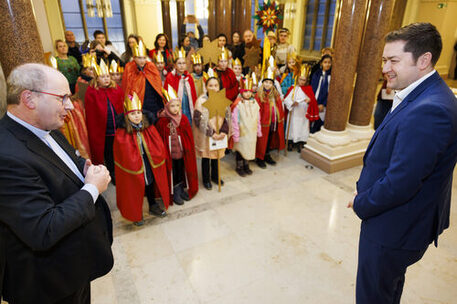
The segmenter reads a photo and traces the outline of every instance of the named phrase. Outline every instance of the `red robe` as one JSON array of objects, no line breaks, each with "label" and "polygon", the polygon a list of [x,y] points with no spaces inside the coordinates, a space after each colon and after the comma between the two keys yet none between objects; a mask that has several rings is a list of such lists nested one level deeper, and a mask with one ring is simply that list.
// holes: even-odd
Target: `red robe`
[{"label": "red robe", "polygon": [[[306,116],[307,119],[311,122],[315,121],[319,119],[319,111],[317,101],[311,86],[309,85],[305,85],[307,86],[300,86],[300,87],[305,94],[310,98],[310,102],[309,102],[307,111]],[[294,86],[291,86],[284,97],[284,100],[293,90]]]},{"label": "red robe", "polygon": [[125,65],[125,69],[123,75],[122,83],[122,87],[126,94],[133,95],[133,91],[137,94],[141,101],[144,100],[146,80],[147,79],[151,85],[158,94],[163,97],[162,92],[162,85],[161,78],[160,74],[155,65],[151,62],[147,62],[144,67],[143,71],[139,71],[139,70],[134,60]]},{"label": "red robe", "polygon": [[[260,118],[262,137],[257,138],[256,149],[256,157],[263,160],[265,155],[272,118],[271,115],[271,109],[270,102],[268,97],[264,98],[265,99],[261,101],[257,93],[255,97],[260,107]],[[277,125],[276,131],[271,135],[273,136],[270,143],[270,148],[273,149],[277,148],[277,149],[281,150],[285,148],[284,130],[284,114],[282,102],[280,97],[278,96],[275,101],[275,106],[277,113],[276,121]]]},{"label": "red robe", "polygon": [[[123,128],[119,128],[116,132],[113,146],[115,166],[116,186],[116,193],[117,205],[123,217],[131,221],[142,221],[143,200],[145,192],[144,168],[140,148],[137,141],[137,130],[130,134]],[[160,136],[154,126],[152,125],[145,130],[141,132],[144,149],[152,169],[155,185],[163,201],[164,205],[167,209],[170,203],[170,191],[167,174],[168,159],[166,150]]]},{"label": "red robe", "polygon": [[[165,90],[168,90],[168,85],[171,85],[177,94],[179,94],[179,85],[181,77],[181,76],[176,74],[176,70],[172,72],[167,74],[165,81],[164,86],[163,86]],[[190,89],[190,96],[188,96],[189,100],[189,102],[192,102],[192,105],[190,105],[191,110],[193,110],[195,106],[196,101],[198,97],[196,93],[195,85],[192,77],[186,70],[184,73],[185,79],[189,83]],[[185,89],[187,88],[183,88],[183,90]]]},{"label": "red robe", "polygon": [[[186,177],[185,180],[187,184],[189,197],[193,198],[198,191],[198,177],[196,161],[194,140],[191,126],[186,116],[182,114],[180,125],[176,129],[177,133],[180,137],[183,150],[184,169]],[[169,118],[165,117],[160,117],[156,124],[157,130],[162,138],[170,158],[170,147],[169,143],[170,129],[168,126],[171,122]],[[170,167],[169,174],[169,182],[171,186],[172,170]]]},{"label": "red robe", "polygon": [[237,97],[239,93],[239,82],[238,82],[235,74],[232,69],[228,68],[224,71],[216,70],[222,83],[223,88],[227,89],[226,90],[226,97],[229,99],[233,102]]},{"label": "red robe", "polygon": [[124,94],[121,88],[117,86],[114,88],[100,88],[96,89],[90,86],[87,89],[85,96],[85,104],[86,122],[92,159],[91,157],[92,164],[104,164],[104,151],[107,117],[107,99],[109,99],[117,114],[123,113],[123,104]]}]

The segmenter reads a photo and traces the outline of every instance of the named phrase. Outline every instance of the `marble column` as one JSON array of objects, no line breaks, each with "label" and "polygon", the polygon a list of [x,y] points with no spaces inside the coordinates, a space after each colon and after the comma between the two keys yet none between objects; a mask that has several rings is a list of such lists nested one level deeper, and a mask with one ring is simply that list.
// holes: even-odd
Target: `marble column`
[{"label": "marble column", "polygon": [[33,12],[32,6],[30,0],[0,0],[0,34],[2,38],[2,43],[0,43],[0,61],[6,79],[13,68],[24,63],[33,62],[44,63],[44,52]]},{"label": "marble column", "polygon": [[367,0],[342,0],[339,12],[336,17],[338,21],[337,30],[334,46],[335,50],[335,55],[332,68],[332,77],[329,90],[324,127],[320,131],[310,136],[307,143],[301,153],[303,159],[329,173],[341,170],[361,164],[366,145],[355,142],[346,128],[353,90],[359,52],[362,39],[367,7]]},{"label": "marble column", "polygon": [[[228,38],[230,38],[232,33],[232,3],[231,1],[223,0],[215,0],[216,6],[216,12],[217,16],[216,21],[216,35],[220,34],[221,33],[225,34]],[[229,41],[226,42],[229,43]]]},{"label": "marble column", "polygon": [[[377,88],[381,72],[382,55],[384,44],[384,37],[389,28],[394,4],[394,0],[371,0],[370,3],[369,15],[367,21],[363,42],[359,57],[357,68],[357,75],[349,121],[349,126],[369,126],[373,111]],[[372,135],[370,131],[371,127],[368,127],[367,134],[368,139]]]},{"label": "marble column", "polygon": [[335,52],[335,56],[332,67],[332,78],[330,84],[324,127],[328,130],[333,131],[341,131],[345,130],[348,116],[353,89],[359,52],[363,31],[365,18],[366,14],[367,0],[341,0],[341,14],[339,20],[337,36],[334,44]]},{"label": "marble column", "polygon": [[208,1],[208,34],[212,41],[216,36],[216,18],[217,15],[216,10],[216,5],[215,0],[210,0],[212,1]]},{"label": "marble column", "polygon": [[170,0],[161,0],[162,13],[163,31],[168,37],[170,45],[172,45],[172,30],[171,25],[170,6]]},{"label": "marble column", "polygon": [[243,32],[247,29],[250,29],[251,25],[251,4],[252,4],[251,0],[232,0],[232,15],[235,17],[232,17],[232,32],[239,31],[243,36]]},{"label": "marble column", "polygon": [[181,30],[181,27],[183,23],[185,16],[185,4],[184,0],[176,0],[177,7],[177,11],[178,17],[177,15],[178,27],[178,39],[184,38],[182,36]]},{"label": "marble column", "polygon": [[396,14],[392,14],[389,28],[388,32],[399,29],[402,25],[403,17],[404,17],[407,3],[407,0],[395,0],[395,3],[393,8],[393,12]]}]

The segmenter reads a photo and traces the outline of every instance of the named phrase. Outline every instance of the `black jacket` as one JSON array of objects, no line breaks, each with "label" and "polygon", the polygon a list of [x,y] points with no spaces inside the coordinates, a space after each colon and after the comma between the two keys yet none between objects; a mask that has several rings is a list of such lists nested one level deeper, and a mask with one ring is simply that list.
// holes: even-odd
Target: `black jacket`
[{"label": "black jacket", "polygon": [[[103,197],[99,196],[95,204],[90,194],[80,188],[84,185],[78,178],[49,147],[30,131],[5,115],[0,121],[0,199],[0,274],[0,283],[3,278],[2,295],[10,304],[41,303],[53,303],[71,294],[92,280],[109,272],[113,265],[113,258],[111,249],[112,237],[112,223],[109,209]],[[85,160],[77,156],[74,150],[59,131],[52,131],[51,135],[77,165],[78,169],[82,172]]]}]

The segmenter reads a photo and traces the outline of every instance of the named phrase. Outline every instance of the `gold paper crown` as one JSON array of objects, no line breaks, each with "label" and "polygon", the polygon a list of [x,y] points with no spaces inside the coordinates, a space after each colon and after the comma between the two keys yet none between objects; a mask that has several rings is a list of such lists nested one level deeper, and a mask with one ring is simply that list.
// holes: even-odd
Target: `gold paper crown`
[{"label": "gold paper crown", "polygon": [[297,63],[298,61],[298,57],[296,53],[294,52],[290,53],[287,53],[287,63],[290,59],[294,59]]},{"label": "gold paper crown", "polygon": [[135,44],[132,48],[132,52],[134,57],[147,57],[147,54],[146,49],[141,39],[138,44]]},{"label": "gold paper crown", "polygon": [[218,60],[228,60],[229,56],[227,49],[224,47],[222,47],[221,53],[218,58]]},{"label": "gold paper crown", "polygon": [[84,68],[86,68],[91,67],[92,63],[92,61],[94,61],[96,60],[95,55],[91,55],[90,53],[85,53],[87,54],[82,55],[82,64]]},{"label": "gold paper crown", "polygon": [[207,80],[211,78],[216,78],[217,80],[218,76],[217,74],[211,67],[210,69],[209,67],[208,72],[203,72],[203,79],[205,82],[205,84]]},{"label": "gold paper crown", "polygon": [[135,92],[133,92],[133,96],[126,95],[128,96],[125,97],[124,106],[124,107],[126,114],[137,110],[141,111],[142,109],[142,103]]},{"label": "gold paper crown", "polygon": [[253,79],[247,75],[243,80],[242,78],[240,85],[240,89],[243,90],[252,91],[253,83]]},{"label": "gold paper crown", "polygon": [[97,76],[105,75],[109,75],[110,73],[109,69],[104,60],[102,58],[100,61],[100,65],[97,64],[95,60],[93,61],[92,62],[92,66],[94,69]]},{"label": "gold paper crown", "polygon": [[180,48],[182,49],[176,49],[176,51],[174,53],[174,60],[176,61],[181,58],[186,59],[186,53],[183,47]]},{"label": "gold paper crown", "polygon": [[253,85],[257,85],[258,84],[257,77],[256,73],[254,72],[251,73],[252,77],[251,77]]},{"label": "gold paper crown", "polygon": [[50,56],[49,59],[49,60],[51,67],[56,68],[54,69],[58,69],[58,64],[57,60],[54,56]]},{"label": "gold paper crown", "polygon": [[111,64],[109,70],[110,73],[121,73],[123,72],[123,68],[120,66],[119,62],[117,62],[113,59],[111,62]]},{"label": "gold paper crown", "polygon": [[307,78],[309,74],[310,70],[310,66],[306,64],[305,64],[301,67],[300,72],[299,78],[300,77],[305,77]]},{"label": "gold paper crown", "polygon": [[179,100],[179,98],[176,92],[171,85],[168,85],[168,91],[163,88],[162,89],[163,96],[164,96],[167,102],[167,103],[173,100]]},{"label": "gold paper crown", "polygon": [[194,65],[198,64],[202,64],[202,59],[201,55],[197,53],[198,54],[192,54],[191,57],[192,61]]},{"label": "gold paper crown", "polygon": [[272,67],[268,67],[263,76],[264,80],[267,79],[274,81],[275,78],[274,75],[275,74],[273,69]]},{"label": "gold paper crown", "polygon": [[163,56],[161,52],[162,51],[158,51],[154,56],[154,59],[156,63],[165,63],[164,57]]},{"label": "gold paper crown", "polygon": [[241,62],[237,57],[234,61],[233,66],[242,66]]}]

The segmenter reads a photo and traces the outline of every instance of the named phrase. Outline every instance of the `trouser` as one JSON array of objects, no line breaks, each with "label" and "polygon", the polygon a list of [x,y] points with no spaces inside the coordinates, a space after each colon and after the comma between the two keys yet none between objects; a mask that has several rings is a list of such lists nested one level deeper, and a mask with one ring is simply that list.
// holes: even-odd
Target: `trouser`
[{"label": "trouser", "polygon": [[[211,159],[211,162],[209,158],[202,158],[202,178],[204,183],[206,183],[210,182],[210,179],[217,180],[218,180],[218,170],[217,159]],[[210,174],[210,167],[211,169],[211,177]]]},{"label": "trouser", "polygon": [[172,162],[173,185],[174,186],[178,185],[184,181],[184,159],[182,158],[180,159],[173,159]]},{"label": "trouser", "polygon": [[407,267],[415,263],[421,259],[426,250],[409,250],[388,248],[377,244],[361,236],[359,243],[359,252],[357,276],[356,291],[356,304],[399,304],[405,280],[405,275]]},{"label": "trouser", "polygon": [[244,161],[244,159],[241,154],[242,153],[240,153],[237,151],[236,150],[235,157],[236,155],[236,159],[237,163],[239,161]]},{"label": "trouser", "polygon": [[107,168],[113,181],[115,180],[114,159],[113,150],[114,136],[105,136],[104,155],[104,160]]},{"label": "trouser", "polygon": [[266,148],[265,155],[267,155],[270,153],[271,147],[270,149],[271,143],[271,142],[273,135],[275,132],[273,124],[270,127],[268,135],[267,144]]},{"label": "trouser", "polygon": [[149,208],[150,210],[158,206],[161,210],[165,210],[165,208],[162,200],[160,200],[156,201],[155,196],[154,186],[154,182],[152,182],[152,183],[146,186],[145,189],[145,193],[148,200]]},{"label": "trouser", "polygon": [[55,303],[58,304],[90,304],[91,300],[90,291],[90,282],[89,282],[79,289],[74,293]]}]

